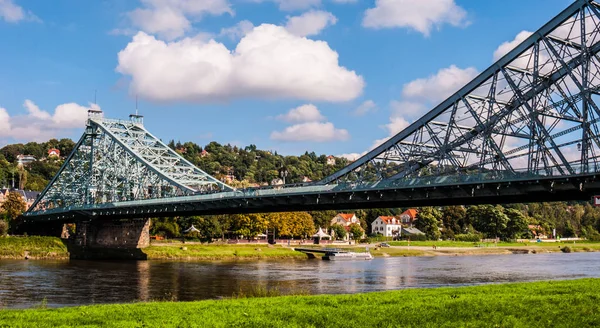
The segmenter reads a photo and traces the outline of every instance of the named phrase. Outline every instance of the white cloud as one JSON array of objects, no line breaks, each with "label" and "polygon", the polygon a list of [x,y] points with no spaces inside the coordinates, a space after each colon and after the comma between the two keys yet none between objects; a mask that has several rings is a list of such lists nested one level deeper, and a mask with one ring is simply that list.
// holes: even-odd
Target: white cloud
[{"label": "white cloud", "polygon": [[288,17],[288,19],[285,28],[291,33],[300,37],[316,35],[318,34],[329,25],[333,25],[337,23],[337,18],[332,14],[328,12],[311,10],[311,11],[306,12],[299,16]]},{"label": "white cloud", "polygon": [[304,10],[313,7],[317,7],[321,5],[321,0],[254,0],[254,2],[260,2],[270,1],[275,3],[280,7],[278,8],[283,11],[287,11]]},{"label": "white cloud", "polygon": [[463,26],[468,24],[466,17],[467,15],[465,10],[455,4],[454,0],[376,0],[376,7],[366,10],[362,25],[369,28],[387,28],[404,27],[413,29],[427,36],[430,34],[431,30],[435,27],[439,28],[442,24],[449,24],[453,26]]},{"label": "white cloud", "polygon": [[333,0],[334,3],[344,4],[349,3],[355,3],[359,0]]},{"label": "white cloud", "polygon": [[200,1],[194,0],[141,0],[143,7],[135,9],[127,14],[131,22],[134,27],[151,34],[157,34],[162,37],[170,40],[181,37],[192,29],[192,22],[200,20],[203,16],[208,14],[215,15],[221,15],[227,13],[234,15],[228,0],[204,0]]},{"label": "white cloud", "polygon": [[30,100],[26,99],[23,106],[28,110],[29,116],[35,118],[44,120],[52,118],[51,117],[51,115],[47,112],[39,109],[39,107],[34,103]]},{"label": "white cloud", "polygon": [[335,157],[345,158],[350,161],[354,161],[364,155],[367,152],[362,152],[364,153],[349,153],[337,155]]},{"label": "white cloud", "polygon": [[531,32],[524,30],[517,34],[517,36],[512,41],[508,41],[503,43],[495,50],[493,55],[494,61],[498,60],[499,59],[505,55],[530,36],[532,35],[532,32]]},{"label": "white cloud", "polygon": [[226,36],[233,40],[237,40],[243,37],[254,29],[253,23],[247,20],[244,20],[231,27],[221,29],[219,36]]},{"label": "white cloud", "polygon": [[391,118],[405,117],[413,120],[422,116],[428,108],[426,105],[420,102],[408,101],[390,101],[391,114]]},{"label": "white cloud", "polygon": [[240,40],[235,50],[230,51],[221,43],[190,38],[168,43],[159,40],[143,32],[139,32],[127,46],[118,55],[118,72],[131,77],[131,92],[153,101],[190,101],[201,102],[242,98],[286,98],[336,102],[352,100],[361,94],[364,86],[363,78],[354,72],[339,66],[337,53],[330,48],[326,42],[297,37],[291,34],[283,27],[268,24],[264,24],[255,28]]},{"label": "white cloud", "polygon": [[277,119],[287,122],[293,123],[312,122],[320,122],[326,120],[326,119],[320,112],[316,106],[312,104],[306,104],[290,110],[288,113],[284,114],[278,116]]},{"label": "white cloud", "polygon": [[270,138],[274,140],[294,142],[305,141],[319,142],[338,141],[343,141],[348,140],[350,136],[347,130],[343,129],[336,129],[331,121],[323,123],[319,122],[308,122],[290,126],[281,131],[272,131]]},{"label": "white cloud", "polygon": [[437,102],[443,100],[459,89],[474,78],[478,73],[477,69],[470,67],[463,69],[459,68],[452,64],[450,67],[439,70],[435,75],[430,76],[427,78],[417,79],[408,83],[403,86],[402,95],[406,98],[410,98],[415,100],[419,100],[433,102]]},{"label": "white cloud", "polygon": [[5,136],[4,134],[5,134],[10,131],[11,131],[10,117],[8,113],[5,108],[0,107],[0,137]]},{"label": "white cloud", "polygon": [[15,4],[13,0],[0,0],[0,18],[7,22],[12,23],[17,23],[24,20],[29,21],[41,22],[41,20],[31,12],[23,10],[23,8]]},{"label": "white cloud", "polygon": [[4,108],[0,108],[0,137],[9,139],[29,141],[33,140],[38,141],[42,141],[59,135],[66,130],[74,128],[83,128],[87,119],[87,111],[91,108],[100,109],[100,107],[92,103],[89,107],[82,106],[75,103],[69,103],[58,105],[55,109],[53,114],[40,109],[32,100],[25,100],[23,106],[27,111],[28,115],[18,115],[11,117]]},{"label": "white cloud", "polygon": [[372,100],[366,100],[353,111],[353,115],[357,116],[361,116],[365,115],[370,112],[376,111],[377,107],[376,103]]}]

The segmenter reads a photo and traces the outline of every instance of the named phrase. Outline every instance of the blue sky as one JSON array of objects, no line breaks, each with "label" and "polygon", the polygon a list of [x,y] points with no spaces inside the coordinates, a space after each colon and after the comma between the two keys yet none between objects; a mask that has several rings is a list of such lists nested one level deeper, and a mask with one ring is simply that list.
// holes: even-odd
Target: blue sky
[{"label": "blue sky", "polygon": [[284,154],[300,154],[307,150],[334,155],[362,153],[409,124],[487,67],[497,58],[528,35],[526,31],[534,31],[572,2],[567,0],[495,1],[462,0],[95,0],[0,0],[0,146],[13,142],[44,141],[51,137],[80,138],[87,109],[92,105],[96,89],[98,106],[111,118],[125,118],[135,110],[135,94],[139,99],[139,108],[150,131],[164,140],[193,141],[203,145],[211,141],[245,146],[251,143]]}]

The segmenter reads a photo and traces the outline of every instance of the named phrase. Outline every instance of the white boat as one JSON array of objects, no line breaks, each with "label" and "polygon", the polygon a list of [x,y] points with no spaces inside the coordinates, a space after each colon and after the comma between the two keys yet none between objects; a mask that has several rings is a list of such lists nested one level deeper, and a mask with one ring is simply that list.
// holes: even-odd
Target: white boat
[{"label": "white boat", "polygon": [[369,260],[373,259],[373,256],[369,253],[365,253],[345,252],[331,252],[333,253],[328,253],[322,258],[325,260],[337,261],[344,260]]}]

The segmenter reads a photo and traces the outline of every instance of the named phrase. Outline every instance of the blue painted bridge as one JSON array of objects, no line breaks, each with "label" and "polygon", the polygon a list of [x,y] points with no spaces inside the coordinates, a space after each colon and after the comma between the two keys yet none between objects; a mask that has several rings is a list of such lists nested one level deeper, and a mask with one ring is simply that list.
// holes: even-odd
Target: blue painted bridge
[{"label": "blue painted bridge", "polygon": [[132,114],[128,120],[105,119],[100,111],[91,110],[85,131],[57,174],[22,218],[24,223],[93,221],[210,214],[465,204],[551,201],[558,200],[586,200],[600,192],[600,110],[598,99],[600,92],[600,4],[590,0],[577,0],[507,54],[459,90],[405,129],[341,170],[316,183],[236,190],[195,167],[144,128],[142,116]]}]

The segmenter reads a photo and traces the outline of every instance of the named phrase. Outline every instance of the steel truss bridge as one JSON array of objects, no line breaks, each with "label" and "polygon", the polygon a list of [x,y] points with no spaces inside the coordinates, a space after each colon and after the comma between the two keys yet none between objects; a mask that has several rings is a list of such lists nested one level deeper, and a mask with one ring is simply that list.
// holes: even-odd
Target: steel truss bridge
[{"label": "steel truss bridge", "polygon": [[316,183],[236,190],[199,169],[168,147],[144,128],[141,116],[133,115],[126,121],[104,119],[101,112],[91,110],[85,132],[57,174],[23,217],[26,222],[138,218],[210,214],[462,204],[586,200],[600,192],[600,31],[600,4],[590,0],[577,0],[520,44],[447,99],[402,131],[341,170]]}]

